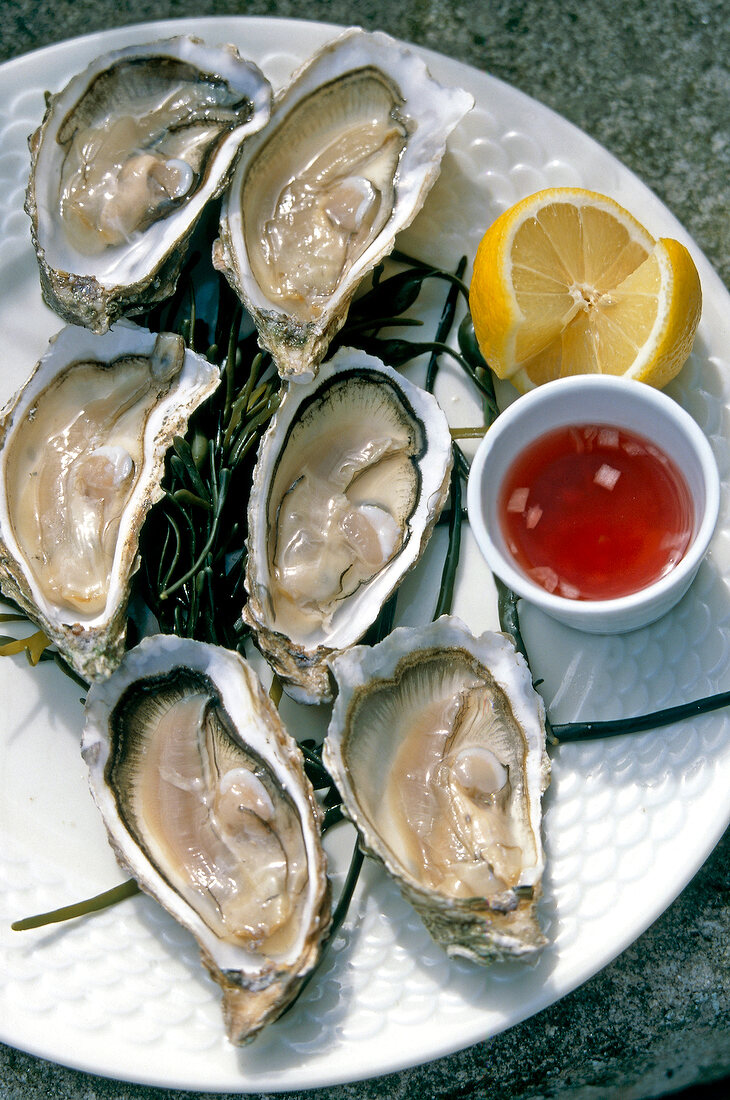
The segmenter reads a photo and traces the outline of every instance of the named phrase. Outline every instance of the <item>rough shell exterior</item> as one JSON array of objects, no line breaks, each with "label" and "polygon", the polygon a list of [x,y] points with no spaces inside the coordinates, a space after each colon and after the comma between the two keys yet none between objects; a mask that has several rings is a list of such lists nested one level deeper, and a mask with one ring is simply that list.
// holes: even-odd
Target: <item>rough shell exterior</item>
[{"label": "rough shell exterior", "polygon": [[[249,599],[243,611],[244,621],[251,627],[256,643],[282,680],[288,693],[299,702],[326,702],[332,698],[332,681],[327,659],[358,641],[376,619],[382,606],[421,557],[446,500],[453,458],[450,432],[446,419],[435,398],[377,359],[357,350],[344,348],[323,366],[315,379],[307,384],[290,385],[260,445],[249,502],[246,583]],[[330,384],[344,380],[354,386],[361,375],[386,385],[399,400],[404,416],[414,418],[425,441],[423,453],[417,458],[419,493],[414,509],[407,522],[407,536],[401,550],[376,575],[343,602],[333,619],[331,629],[319,631],[304,643],[286,635],[276,628],[276,610],[271,601],[271,489],[278,467],[294,425],[318,394],[325,393]]]},{"label": "rough shell exterior", "polygon": [[[42,124],[29,138],[31,167],[25,206],[31,220],[31,233],[39,264],[42,293],[48,305],[67,321],[103,333],[117,318],[138,312],[168,297],[174,290],[185,256],[187,243],[207,203],[221,194],[227,183],[243,139],[268,121],[272,94],[270,86],[256,66],[240,57],[234,46],[209,47],[195,37],[178,37],[143,45],[134,45],[99,57],[55,95],[50,96]],[[218,74],[251,103],[238,125],[220,141],[197,191],[169,217],[153,223],[138,239],[108,250],[100,257],[85,256],[64,243],[56,205],[63,153],[55,134],[91,82],[123,60],[149,58],[175,58],[205,73]]]},{"label": "rough shell exterior", "polygon": [[[282,725],[277,712],[250,666],[236,653],[211,645],[172,636],[151,636],[127,653],[121,666],[109,680],[92,686],[88,696],[81,751],[88,766],[91,790],[105,824],[109,840],[121,865],[136,879],[140,887],[159,902],[177,921],[190,931],[198,943],[204,965],[222,990],[224,1015],[230,1041],[237,1045],[249,1042],[263,1026],[277,1018],[295,996],[305,978],[318,961],[323,940],[330,926],[330,887],[326,872],[326,858],[320,842],[321,812],[304,771],[301,751]],[[306,846],[309,871],[305,919],[294,948],[288,955],[272,959],[218,939],[196,911],[178,894],[132,838],[119,811],[119,797],[107,781],[112,713],[120,698],[135,684],[163,676],[176,667],[198,670],[209,678],[219,693],[242,746],[252,748],[263,758],[297,810]]]},{"label": "rough shell exterior", "polygon": [[[289,84],[277,97],[269,124],[246,143],[221,211],[220,237],[214,248],[214,265],[224,272],[251,315],[258,330],[261,345],[270,351],[282,376],[311,379],[336,332],[341,328],[358,284],[394,247],[396,234],[408,226],[416,216],[439,173],[448,135],[473,105],[473,98],[463,90],[446,88],[433,79],[421,59],[382,32],[368,33],[353,27],[326,45],[295,74]],[[320,149],[307,147],[308,131],[317,132],[317,96],[351,74],[370,68],[385,75],[399,101],[392,114],[405,131],[405,144],[397,165],[391,213],[375,238],[354,259],[324,307],[309,319],[300,318],[269,297],[258,281],[252,267],[262,242],[248,239],[245,231],[246,205],[255,201],[247,184],[253,167],[266,179],[261,163],[266,161],[269,143],[294,110],[307,101],[313,106],[311,122],[302,128],[302,149],[286,147],[285,156],[295,165],[308,163]]]},{"label": "rough shell exterior", "polygon": [[184,349],[177,336],[184,362],[176,383],[148,419],[145,432],[144,465],[120,526],[112,571],[112,580],[103,613],[85,621],[45,601],[25,563],[22,549],[18,546],[8,511],[5,466],[7,448],[16,427],[31,415],[38,398],[53,380],[71,364],[85,360],[107,363],[127,354],[150,355],[158,336],[131,323],[121,322],[102,337],[77,326],[67,326],[55,336],[25,385],[13,396],[0,415],[0,586],[39,626],[81,676],[91,680],[105,678],[117,666],[123,654],[131,580],[138,567],[138,543],[142,523],[149,509],[162,495],[160,484],[164,470],[165,456],[175,436],[184,434],[190,414],[220,384],[219,370],[202,357]]},{"label": "rough shell exterior", "polygon": [[[537,923],[536,906],[540,896],[544,860],[540,839],[541,797],[549,782],[550,767],[545,748],[544,705],[533,687],[527,666],[507,635],[488,632],[477,638],[457,619],[446,615],[424,628],[399,628],[375,647],[356,646],[331,661],[338,691],[322,756],[338,787],[346,811],[358,830],[362,849],[379,859],[418,912],[432,936],[452,955],[462,955],[482,964],[509,957],[533,956],[547,942]],[[396,683],[403,670],[418,664],[420,655],[434,651],[466,653],[476,658],[508,697],[512,713],[523,730],[528,751],[525,756],[524,782],[529,795],[531,827],[536,842],[537,862],[522,873],[520,884],[523,889],[507,890],[498,896],[454,898],[427,886],[405,867],[365,810],[358,775],[349,758],[349,744],[359,731],[350,724],[353,707],[370,693]],[[385,792],[386,776],[366,777],[376,791]],[[374,758],[388,760],[390,746],[385,746]],[[394,744],[398,731],[390,729],[389,734]]]}]

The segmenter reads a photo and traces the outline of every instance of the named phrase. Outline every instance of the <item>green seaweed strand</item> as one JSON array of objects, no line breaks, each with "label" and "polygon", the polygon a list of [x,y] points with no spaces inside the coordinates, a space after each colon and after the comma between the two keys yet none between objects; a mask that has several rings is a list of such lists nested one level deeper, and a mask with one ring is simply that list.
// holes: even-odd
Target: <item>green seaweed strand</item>
[{"label": "green seaweed strand", "polygon": [[135,880],[131,879],[93,897],[45,913],[39,914],[19,920],[11,924],[11,929],[15,931],[24,931],[34,929],[84,916],[101,911],[139,893],[140,889]]}]

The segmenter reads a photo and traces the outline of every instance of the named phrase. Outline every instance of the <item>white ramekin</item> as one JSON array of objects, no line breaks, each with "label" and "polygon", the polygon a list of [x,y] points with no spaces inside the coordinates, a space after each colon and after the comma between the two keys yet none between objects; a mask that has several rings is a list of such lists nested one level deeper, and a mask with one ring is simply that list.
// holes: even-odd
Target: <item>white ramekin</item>
[{"label": "white ramekin", "polygon": [[[645,626],[669,611],[687,591],[706,552],[716,524],[719,510],[720,486],[717,466],[709,442],[692,417],[667,395],[646,384],[610,376],[580,375],[544,384],[513,402],[488,430],[477,451],[470,472],[467,496],[469,521],[478,545],[491,570],[514,592],[560,622],[590,633],[619,633]],[[629,595],[605,600],[576,600],[549,593],[526,576],[508,550],[499,525],[497,508],[500,485],[513,460],[530,442],[552,430],[570,424],[607,424],[633,431],[653,441],[675,461],[686,478],[694,504],[694,534],[685,555],[671,571],[652,584]]]}]

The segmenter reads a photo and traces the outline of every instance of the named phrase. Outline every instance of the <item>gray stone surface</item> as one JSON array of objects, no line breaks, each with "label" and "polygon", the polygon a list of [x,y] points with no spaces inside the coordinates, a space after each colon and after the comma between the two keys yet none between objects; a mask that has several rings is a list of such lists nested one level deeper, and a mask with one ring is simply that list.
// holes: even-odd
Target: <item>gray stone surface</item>
[{"label": "gray stone surface", "polygon": [[[78,34],[151,19],[196,15],[271,15],[322,20],[382,29],[487,70],[554,108],[604,144],[648,184],[687,227],[726,283],[730,285],[730,25],[725,0],[620,0],[588,4],[575,0],[401,0],[396,5],[382,0],[283,0],[279,2],[227,0],[58,0],[53,6],[0,0],[0,61]],[[324,1100],[387,1097],[465,1098],[498,1095],[516,1100],[549,1100],[567,1096],[580,1100],[642,1100],[730,1076],[730,834],[726,834],[701,871],[657,922],[610,966],[557,1004],[495,1039],[422,1067],[376,1080],[316,1092]],[[0,1047],[0,1099],[135,1100],[192,1095],[112,1082],[52,1065],[6,1047]],[[730,1095],[730,1083],[718,1086],[717,1095]]]}]

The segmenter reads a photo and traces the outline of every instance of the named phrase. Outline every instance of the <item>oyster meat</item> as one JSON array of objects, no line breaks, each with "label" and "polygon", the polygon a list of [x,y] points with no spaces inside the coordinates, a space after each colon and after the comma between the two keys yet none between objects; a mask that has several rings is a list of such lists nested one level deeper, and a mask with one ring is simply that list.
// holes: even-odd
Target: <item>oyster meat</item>
[{"label": "oyster meat", "polygon": [[268,121],[272,89],[255,65],[241,58],[233,46],[210,48],[196,38],[180,37],[131,47],[101,56],[50,100],[41,126],[30,139],[31,168],[26,200],[39,265],[44,299],[66,320],[103,332],[121,314],[138,312],[173,292],[185,255],[185,246],[207,202],[223,192],[242,140]]},{"label": "oyster meat", "polygon": [[246,585],[249,598],[242,616],[251,627],[257,644],[276,670],[290,695],[302,702],[323,702],[332,697],[327,657],[357,641],[374,622],[384,602],[419,559],[448,494],[452,455],[451,439],[446,418],[433,397],[372,356],[352,349],[340,349],[311,382],[289,387],[261,443],[249,498]]},{"label": "oyster meat", "polygon": [[321,814],[304,771],[300,749],[286,731],[254,672],[237,653],[188,639],[157,635],[129,651],[115,673],[105,682],[93,685],[88,694],[82,752],[88,766],[91,789],[119,861],[140,886],[196,937],[206,969],[221,987],[228,1034],[233,1044],[245,1043],[289,1004],[318,959],[330,921],[330,890],[320,835]]},{"label": "oyster meat", "polygon": [[458,619],[445,616],[423,629],[399,628],[374,648],[356,646],[331,661],[338,691],[322,756],[342,795],[344,807],[359,831],[361,847],[381,860],[420,915],[432,936],[452,955],[462,955],[484,964],[499,958],[534,955],[546,942],[536,918],[544,860],[540,834],[541,796],[549,780],[549,763],[545,748],[544,705],[532,685],[529,670],[507,635],[487,632],[476,639]]},{"label": "oyster meat", "polygon": [[219,369],[185,348],[181,337],[171,334],[154,334],[125,321],[101,337],[76,326],[68,326],[55,336],[26,384],[0,414],[0,586],[43,630],[80,674],[90,680],[106,676],[120,660],[124,646],[130,579],[136,569],[139,534],[148,509],[160,497],[165,455],[175,436],[184,433],[190,413],[219,385]]},{"label": "oyster meat", "polygon": [[214,264],[227,275],[256,324],[261,344],[271,352],[281,375],[311,377],[344,319],[358,283],[393,247],[396,234],[413,220],[438,174],[448,135],[474,102],[465,91],[443,87],[430,76],[423,61],[381,32],[370,34],[355,27],[325,46],[300,70],[276,100],[269,125],[246,142],[222,210],[219,239],[214,246]]}]

